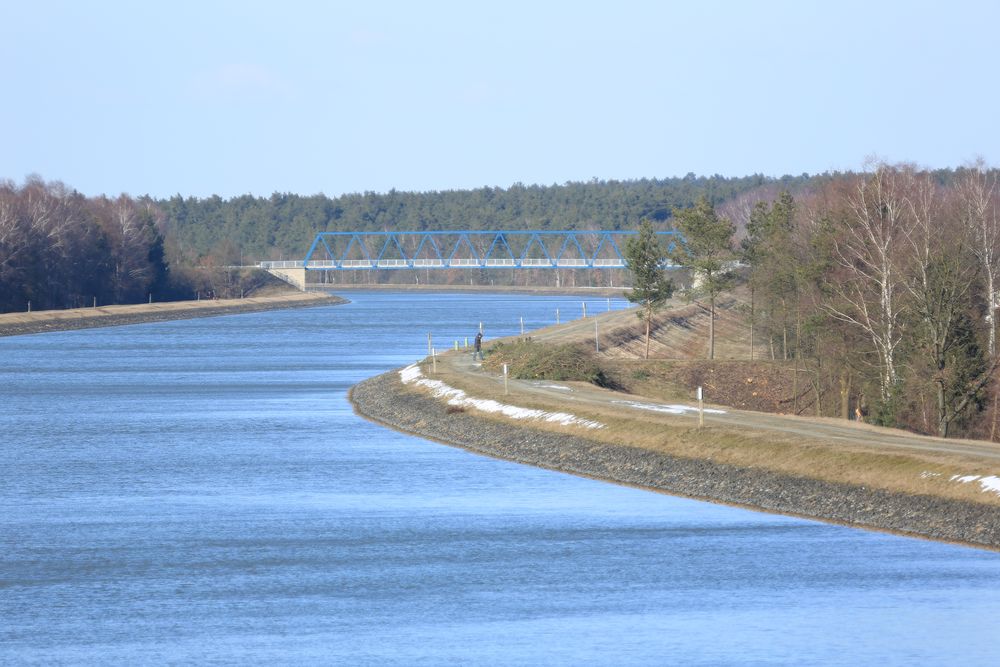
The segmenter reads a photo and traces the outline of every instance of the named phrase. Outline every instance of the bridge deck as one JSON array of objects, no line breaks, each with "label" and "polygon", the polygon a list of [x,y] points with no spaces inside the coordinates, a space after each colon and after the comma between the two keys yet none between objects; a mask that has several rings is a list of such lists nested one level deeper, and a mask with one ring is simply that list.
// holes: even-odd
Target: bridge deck
[{"label": "bridge deck", "polygon": [[259,263],[259,268],[272,269],[288,269],[297,268],[311,270],[387,269],[438,268],[625,268],[626,264],[623,260],[604,259],[591,260],[575,259],[564,259],[552,261],[544,259],[484,259],[480,260],[455,258],[450,260],[426,259],[404,260],[400,259],[366,260],[312,260],[308,262],[302,261],[264,261]]}]

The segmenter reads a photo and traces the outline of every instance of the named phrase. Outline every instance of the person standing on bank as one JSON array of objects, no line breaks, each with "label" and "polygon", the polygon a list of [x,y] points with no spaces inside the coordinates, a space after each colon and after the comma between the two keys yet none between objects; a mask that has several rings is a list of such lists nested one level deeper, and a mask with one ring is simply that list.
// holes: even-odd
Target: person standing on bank
[{"label": "person standing on bank", "polygon": [[473,360],[474,362],[477,358],[481,361],[483,360],[482,349],[481,351],[483,335],[481,330],[476,336],[474,340],[474,345]]}]

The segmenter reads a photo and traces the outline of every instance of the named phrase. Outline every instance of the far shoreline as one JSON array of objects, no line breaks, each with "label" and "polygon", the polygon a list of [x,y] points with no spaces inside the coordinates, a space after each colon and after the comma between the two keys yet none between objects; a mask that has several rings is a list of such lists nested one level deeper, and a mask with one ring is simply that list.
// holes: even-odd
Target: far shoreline
[{"label": "far shoreline", "polygon": [[525,286],[441,284],[378,284],[308,283],[306,292],[375,291],[415,292],[500,293],[565,296],[588,296],[625,298],[626,287],[594,286]]},{"label": "far shoreline", "polygon": [[0,314],[0,337],[36,334],[41,333],[136,324],[258,312],[292,308],[302,308],[349,303],[345,298],[323,293],[290,292],[276,295],[235,299],[184,301],[104,306],[85,308]]}]

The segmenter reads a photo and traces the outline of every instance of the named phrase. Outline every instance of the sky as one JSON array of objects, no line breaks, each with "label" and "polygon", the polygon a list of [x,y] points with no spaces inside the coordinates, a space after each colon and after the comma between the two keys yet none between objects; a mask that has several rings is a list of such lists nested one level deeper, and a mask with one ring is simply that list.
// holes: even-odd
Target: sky
[{"label": "sky", "polygon": [[326,2],[102,1],[0,0],[0,178],[20,183],[30,174],[61,182],[87,195],[219,196],[364,192],[454,190],[480,187],[701,175],[797,174],[860,169],[868,156],[934,168],[959,166],[979,157],[994,165],[1000,160],[999,1],[740,1],[468,2]]}]

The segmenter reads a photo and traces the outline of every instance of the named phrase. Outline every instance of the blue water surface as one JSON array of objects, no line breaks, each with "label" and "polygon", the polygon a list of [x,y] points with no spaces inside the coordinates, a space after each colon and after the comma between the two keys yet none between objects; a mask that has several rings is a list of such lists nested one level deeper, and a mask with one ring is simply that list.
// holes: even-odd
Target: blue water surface
[{"label": "blue water surface", "polygon": [[[997,665],[1000,630],[1000,554],[680,499],[499,461],[387,430],[356,417],[346,399],[347,388],[361,379],[425,356],[428,332],[442,348],[474,334],[482,320],[489,338],[553,322],[558,307],[563,320],[581,314],[579,297],[351,292],[349,305],[4,338],[0,349],[0,664],[49,664],[658,665]],[[589,299],[590,313],[609,307],[604,299]]]}]

